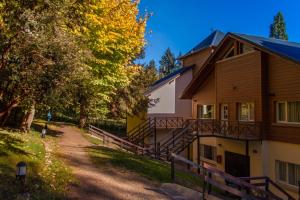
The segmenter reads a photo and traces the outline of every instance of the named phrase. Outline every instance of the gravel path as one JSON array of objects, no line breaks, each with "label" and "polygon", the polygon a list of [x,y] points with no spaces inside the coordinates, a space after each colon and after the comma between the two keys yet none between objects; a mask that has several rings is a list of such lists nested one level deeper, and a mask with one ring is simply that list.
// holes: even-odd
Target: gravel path
[{"label": "gravel path", "polygon": [[143,200],[141,199],[150,200],[169,200],[170,198],[159,192],[158,186],[152,182],[131,172],[124,170],[120,171],[115,169],[112,167],[108,169],[105,166],[104,169],[98,169],[94,167],[85,150],[86,147],[92,146],[82,135],[79,129],[75,127],[62,125],[59,129],[63,134],[59,142],[60,148],[60,155],[72,169],[74,175],[78,181],[78,183],[70,186],[69,199],[73,200],[77,199],[88,200],[100,200],[104,199],[115,200]]}]

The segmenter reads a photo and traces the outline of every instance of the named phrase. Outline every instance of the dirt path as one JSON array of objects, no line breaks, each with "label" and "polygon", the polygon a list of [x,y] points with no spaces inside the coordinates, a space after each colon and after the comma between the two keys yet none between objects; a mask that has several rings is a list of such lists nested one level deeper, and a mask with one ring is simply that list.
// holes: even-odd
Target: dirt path
[{"label": "dirt path", "polygon": [[85,150],[85,148],[92,145],[82,136],[79,129],[69,126],[62,125],[58,131],[64,132],[59,143],[60,147],[60,154],[73,171],[73,172],[79,183],[70,187],[69,199],[73,200],[77,199],[88,200],[100,200],[104,199],[115,200],[136,200],[141,199],[166,200],[170,198],[160,193],[157,187],[150,181],[131,172],[120,172],[113,168],[100,170],[94,167]]}]

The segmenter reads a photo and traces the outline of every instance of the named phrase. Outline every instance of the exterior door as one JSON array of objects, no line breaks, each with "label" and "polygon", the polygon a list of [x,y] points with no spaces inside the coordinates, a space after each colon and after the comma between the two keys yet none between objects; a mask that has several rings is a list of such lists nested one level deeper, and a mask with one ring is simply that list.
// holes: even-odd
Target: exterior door
[{"label": "exterior door", "polygon": [[236,177],[249,177],[250,175],[250,157],[245,155],[235,153],[227,151],[225,151],[225,172],[230,174]]}]

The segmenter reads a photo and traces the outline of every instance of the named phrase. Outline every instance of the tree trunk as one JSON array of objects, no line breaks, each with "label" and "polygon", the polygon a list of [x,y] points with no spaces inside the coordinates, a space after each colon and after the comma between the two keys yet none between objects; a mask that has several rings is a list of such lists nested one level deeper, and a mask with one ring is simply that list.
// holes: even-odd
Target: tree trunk
[{"label": "tree trunk", "polygon": [[82,101],[80,105],[80,117],[79,126],[80,128],[84,128],[86,124],[87,118],[87,114],[85,102]]},{"label": "tree trunk", "polygon": [[3,125],[5,124],[7,120],[10,115],[12,109],[18,106],[19,102],[19,101],[20,100],[16,99],[12,101],[0,112],[0,118],[2,121],[1,126],[5,126]]},{"label": "tree trunk", "polygon": [[33,104],[30,109],[30,110],[26,112],[23,118],[20,126],[20,130],[24,132],[29,132],[31,127],[31,125],[33,121],[35,113],[35,104]]}]

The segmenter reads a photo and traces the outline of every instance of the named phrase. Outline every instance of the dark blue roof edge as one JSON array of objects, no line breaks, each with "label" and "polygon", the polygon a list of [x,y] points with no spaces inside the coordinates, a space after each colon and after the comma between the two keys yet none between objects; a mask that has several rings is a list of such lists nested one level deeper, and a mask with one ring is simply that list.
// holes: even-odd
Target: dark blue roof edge
[{"label": "dark blue roof edge", "polygon": [[[226,35],[231,35],[238,38],[242,40],[244,40],[255,46],[258,46],[264,50],[272,53],[284,58],[292,61],[298,64],[300,64],[300,61],[296,59],[295,59],[292,57],[275,51],[270,48],[266,48],[265,46],[258,44],[254,42],[249,39],[246,38],[239,35],[239,33],[236,33],[230,32]],[[294,42],[287,41],[287,42],[295,44],[299,44],[300,43]],[[251,36],[253,35],[249,35],[247,36]],[[257,36],[260,37],[262,36]],[[264,38],[263,36],[262,38]]]}]

